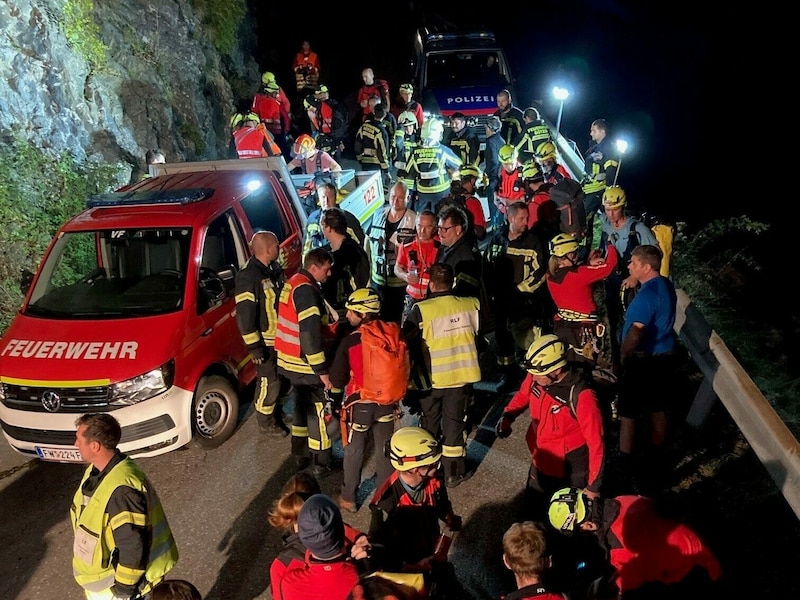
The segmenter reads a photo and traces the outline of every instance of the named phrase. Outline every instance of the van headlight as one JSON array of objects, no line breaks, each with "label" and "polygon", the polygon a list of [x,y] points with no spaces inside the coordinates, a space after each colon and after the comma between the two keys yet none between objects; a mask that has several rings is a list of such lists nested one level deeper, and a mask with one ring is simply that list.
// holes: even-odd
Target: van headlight
[{"label": "van headlight", "polygon": [[174,360],[171,360],[158,368],[121,382],[110,385],[110,405],[117,406],[123,406],[132,405],[156,396],[172,387],[174,378]]}]

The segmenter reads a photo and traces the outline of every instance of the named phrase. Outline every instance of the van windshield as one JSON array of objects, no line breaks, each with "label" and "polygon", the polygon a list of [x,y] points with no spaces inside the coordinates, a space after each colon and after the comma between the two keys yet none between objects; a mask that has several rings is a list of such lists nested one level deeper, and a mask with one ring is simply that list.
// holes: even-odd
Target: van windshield
[{"label": "van windshield", "polygon": [[110,319],[161,314],[180,310],[183,302],[191,234],[191,228],[173,229],[122,229],[65,233],[57,240],[42,266],[29,302],[24,311],[27,315],[63,318],[85,318]]},{"label": "van windshield", "polygon": [[507,69],[498,59],[497,51],[481,50],[469,51],[464,50],[449,52],[433,53],[429,56],[425,78],[426,88],[489,86],[501,88],[511,82],[506,75]]}]

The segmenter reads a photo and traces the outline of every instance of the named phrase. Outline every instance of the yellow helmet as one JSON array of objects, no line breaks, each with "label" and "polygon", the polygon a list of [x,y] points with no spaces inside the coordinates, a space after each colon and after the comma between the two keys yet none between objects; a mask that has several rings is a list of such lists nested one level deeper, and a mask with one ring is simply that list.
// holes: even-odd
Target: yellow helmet
[{"label": "yellow helmet", "polygon": [[529,181],[543,181],[544,177],[541,168],[533,159],[524,163],[522,170],[522,176],[524,180]]},{"label": "yellow helmet", "polygon": [[345,305],[346,309],[363,314],[368,313],[376,314],[380,312],[381,304],[380,298],[378,294],[375,290],[368,288],[359,288],[352,292],[346,301]]},{"label": "yellow helmet", "polygon": [[575,235],[566,233],[561,233],[552,238],[550,242],[550,252],[552,256],[563,257],[570,253],[578,250],[580,244],[578,239]]},{"label": "yellow helmet", "polygon": [[440,460],[442,453],[441,447],[432,434],[423,428],[410,426],[401,428],[393,434],[386,447],[386,453],[393,467],[399,471],[407,471],[413,468],[436,464]]},{"label": "yellow helmet", "polygon": [[275,75],[271,72],[266,71],[262,75],[261,80],[263,85],[265,85],[271,82],[276,82],[276,80]]},{"label": "yellow helmet", "polygon": [[275,93],[279,91],[279,87],[276,81],[272,80],[265,83],[264,86],[265,91],[269,93]]},{"label": "yellow helmet", "polygon": [[555,529],[564,533],[572,533],[590,516],[590,507],[588,506],[591,501],[579,488],[567,487],[558,490],[552,495],[548,509],[548,520]]},{"label": "yellow helmet", "polygon": [[467,177],[473,177],[477,180],[480,180],[482,176],[478,167],[469,164],[461,167],[459,170],[461,180]]},{"label": "yellow helmet", "polygon": [[626,195],[624,189],[619,186],[608,186],[603,194],[602,203],[605,208],[619,208],[625,206],[626,202]]},{"label": "yellow helmet", "polygon": [[236,128],[239,125],[249,121],[260,122],[260,119],[257,113],[249,111],[247,112],[239,112],[235,114],[231,117],[230,124],[232,128]]},{"label": "yellow helmet", "polygon": [[517,162],[517,151],[515,147],[509,144],[504,144],[506,145],[501,146],[498,152],[498,158],[501,164],[509,164]]},{"label": "yellow helmet", "polygon": [[296,157],[305,158],[316,148],[316,142],[309,134],[301,134],[296,140],[293,146],[293,153]]},{"label": "yellow helmet", "polygon": [[549,141],[541,143],[535,150],[534,155],[537,161],[542,161],[547,160],[556,159],[557,154],[555,145],[552,142]]},{"label": "yellow helmet", "polygon": [[414,89],[413,85],[410,83],[404,83],[399,86],[399,91],[402,92],[406,92],[413,93]]},{"label": "yellow helmet", "polygon": [[539,337],[531,344],[526,353],[523,365],[530,374],[537,375],[546,375],[554,371],[567,365],[565,344],[554,334],[547,334]]}]

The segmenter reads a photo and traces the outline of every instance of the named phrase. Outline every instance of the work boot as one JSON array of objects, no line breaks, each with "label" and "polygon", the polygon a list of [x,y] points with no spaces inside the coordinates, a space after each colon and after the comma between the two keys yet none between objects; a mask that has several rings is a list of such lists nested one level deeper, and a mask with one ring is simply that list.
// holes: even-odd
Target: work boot
[{"label": "work boot", "polygon": [[256,411],[256,416],[260,431],[264,434],[270,437],[284,438],[289,435],[289,430],[285,425],[276,418],[275,414],[267,415]]}]

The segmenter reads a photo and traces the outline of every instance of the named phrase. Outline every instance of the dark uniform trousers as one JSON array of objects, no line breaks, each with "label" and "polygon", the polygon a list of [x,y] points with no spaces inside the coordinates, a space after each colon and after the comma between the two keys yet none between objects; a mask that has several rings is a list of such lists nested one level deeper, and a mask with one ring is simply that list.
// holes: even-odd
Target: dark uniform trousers
[{"label": "dark uniform trousers", "polygon": [[[265,347],[263,353],[264,358],[262,363],[256,367],[257,376],[255,394],[255,408],[258,413],[269,416],[274,414],[279,399],[284,397],[288,394],[290,387],[289,381],[278,375],[277,364],[277,355],[273,347]],[[280,419],[280,414],[275,416]]]},{"label": "dark uniform trousers", "polygon": [[320,385],[314,385],[294,383],[295,395],[295,400],[291,433],[291,450],[293,455],[298,463],[310,456],[312,465],[330,466],[332,456],[332,441],[327,432],[325,417],[325,402],[324,387]]},{"label": "dark uniform trousers", "polygon": [[438,438],[441,437],[443,449],[442,462],[446,477],[459,476],[465,473],[466,438],[465,433],[466,410],[468,399],[472,392],[472,385],[468,384],[457,388],[433,389],[421,399],[422,416],[420,425]]},{"label": "dark uniform trousers", "polygon": [[350,502],[355,502],[358,488],[360,484],[366,443],[371,430],[373,437],[377,478],[375,484],[377,488],[393,473],[394,469],[384,452],[384,448],[394,432],[396,404],[383,405],[372,402],[357,402],[346,406],[348,424],[343,466],[344,475],[341,491],[342,498]]}]

